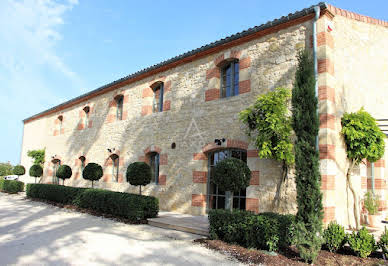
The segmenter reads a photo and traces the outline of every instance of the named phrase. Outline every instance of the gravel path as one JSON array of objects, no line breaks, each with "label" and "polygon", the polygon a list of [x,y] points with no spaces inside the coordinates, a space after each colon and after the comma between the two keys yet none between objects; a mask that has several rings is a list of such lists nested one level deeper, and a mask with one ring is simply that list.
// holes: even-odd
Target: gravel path
[{"label": "gravel path", "polygon": [[129,225],[102,218],[55,207],[42,203],[28,200],[20,195],[11,195],[0,193],[0,265],[16,264],[21,265],[240,265],[237,261],[231,258],[191,242],[199,236],[186,233],[162,229],[145,225]]}]

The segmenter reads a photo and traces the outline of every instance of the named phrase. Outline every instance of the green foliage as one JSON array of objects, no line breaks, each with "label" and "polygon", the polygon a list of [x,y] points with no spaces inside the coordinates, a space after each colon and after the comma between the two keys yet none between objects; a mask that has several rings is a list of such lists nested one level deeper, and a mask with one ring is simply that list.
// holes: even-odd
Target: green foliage
[{"label": "green foliage", "polygon": [[59,185],[47,184],[27,184],[26,191],[27,197],[47,200],[64,204],[73,204],[78,195],[87,189],[86,188],[82,188],[63,186]]},{"label": "green foliage", "polygon": [[66,165],[60,165],[56,173],[56,176],[64,181],[65,179],[69,179],[72,175],[72,170],[70,166]]},{"label": "green foliage", "polygon": [[214,166],[212,180],[221,190],[226,191],[232,191],[236,192],[240,190],[249,186],[251,176],[251,172],[249,168],[246,163],[239,159],[235,158],[228,158],[219,162]]},{"label": "green foliage", "polygon": [[20,181],[12,180],[5,180],[1,178],[0,179],[0,191],[9,193],[13,194],[15,193],[22,192],[24,189],[24,183]]},{"label": "green foliage", "polygon": [[378,126],[375,119],[367,112],[362,107],[358,112],[352,113],[345,113],[341,120],[342,128],[341,132],[344,136],[346,147],[347,157],[358,164],[364,159],[366,159],[370,162],[374,162],[380,159],[384,154],[385,142],[384,144],[385,135]]},{"label": "green foliage", "polygon": [[156,217],[158,213],[159,207],[158,199],[154,197],[131,194],[98,189],[87,189],[81,194],[79,196],[76,202],[79,207],[84,208],[91,209],[96,211],[130,219],[132,221],[137,221]]},{"label": "green foliage", "polygon": [[92,187],[93,185],[93,181],[99,180],[103,175],[103,171],[102,167],[98,164],[94,163],[88,163],[84,169],[82,173],[82,175],[84,179],[92,181]]},{"label": "green foliage", "polygon": [[293,230],[294,216],[290,215],[284,215],[273,213],[267,213],[255,214],[251,212],[239,210],[218,210],[209,210],[209,228],[210,238],[215,239],[219,239],[226,242],[240,245],[245,247],[269,250],[274,251],[292,244],[293,236]]},{"label": "green foliage", "polygon": [[372,252],[376,250],[376,247],[374,237],[365,227],[362,227],[357,233],[353,232],[352,233],[347,235],[347,240],[350,247],[353,252],[358,256],[364,258],[368,257]]},{"label": "green foliage", "polygon": [[131,164],[130,164],[127,169],[126,174],[127,181],[132,185],[139,186],[144,186],[150,183],[151,181],[151,169],[149,165],[143,162],[135,162]]},{"label": "green foliage", "polygon": [[25,167],[21,165],[16,165],[13,169],[13,171],[12,169],[14,175],[20,176],[25,174]]},{"label": "green foliage", "polygon": [[325,241],[325,245],[326,245],[330,252],[335,252],[339,249],[343,247],[346,242],[346,236],[345,232],[344,227],[340,225],[335,222],[331,222],[328,226],[327,229],[324,230],[323,235]]},{"label": "green foliage", "polygon": [[255,144],[259,152],[259,158],[273,159],[284,162],[288,166],[293,164],[295,160],[293,150],[293,144],[291,138],[292,130],[291,119],[288,115],[288,108],[287,106],[291,96],[291,92],[287,89],[283,88],[279,88],[258,97],[254,105],[239,113],[239,117],[242,122],[248,126],[248,135],[250,136],[255,135]]},{"label": "green foliage", "polygon": [[365,193],[364,200],[364,205],[366,209],[370,215],[374,215],[378,213],[379,202],[378,197],[374,196],[372,192],[368,191],[369,192]]},{"label": "green foliage", "polygon": [[43,165],[45,161],[45,149],[41,149],[43,150],[32,150],[27,152],[27,155],[33,159],[33,164],[36,164]]},{"label": "green foliage", "polygon": [[381,248],[382,251],[384,255],[385,259],[387,259],[388,255],[388,232],[386,227],[385,226],[384,232],[381,236],[379,241],[378,243],[378,247]]},{"label": "green foliage", "polygon": [[12,174],[12,170],[13,166],[9,163],[0,163],[0,176],[5,176],[10,175]]},{"label": "green foliage", "polygon": [[39,177],[41,177],[43,174],[43,170],[42,166],[38,165],[34,164],[36,165],[32,165],[29,170],[29,175],[36,178]]},{"label": "green foliage", "polygon": [[298,205],[297,220],[296,244],[300,254],[301,258],[308,262],[314,262],[321,248],[322,242],[322,221],[323,217],[322,196],[320,189],[319,154],[315,147],[319,128],[319,121],[317,111],[317,99],[315,95],[315,86],[314,63],[310,54],[306,51],[301,51],[298,56],[298,63],[292,95],[292,126],[296,134],[295,149],[295,177],[297,192],[297,201]]}]

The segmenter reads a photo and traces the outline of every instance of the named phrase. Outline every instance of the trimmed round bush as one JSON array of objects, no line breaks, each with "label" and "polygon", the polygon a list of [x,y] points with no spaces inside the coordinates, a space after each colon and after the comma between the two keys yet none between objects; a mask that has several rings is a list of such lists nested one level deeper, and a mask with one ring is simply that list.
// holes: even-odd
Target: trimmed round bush
[{"label": "trimmed round bush", "polygon": [[92,181],[92,188],[93,186],[93,182],[99,180],[103,175],[103,171],[102,167],[98,164],[94,163],[88,163],[84,169],[82,173],[82,176],[84,179]]},{"label": "trimmed round bush", "polygon": [[20,181],[14,180],[5,180],[1,178],[0,179],[0,191],[1,191],[13,194],[15,193],[22,192],[24,189],[24,183]]},{"label": "trimmed round bush", "polygon": [[347,240],[350,247],[353,252],[358,256],[362,258],[365,258],[369,256],[372,252],[376,250],[375,240],[373,235],[369,233],[369,231],[364,227],[357,232],[352,232],[352,234],[348,234],[347,236]]},{"label": "trimmed round bush", "polygon": [[141,193],[141,186],[145,186],[151,182],[151,169],[149,165],[143,162],[135,162],[131,164],[130,164],[127,169],[126,174],[127,181],[132,185],[136,186],[140,186],[140,195]]},{"label": "trimmed round bush", "polygon": [[35,184],[36,182],[36,178],[41,177],[43,174],[43,169],[41,165],[40,165],[35,164],[31,166],[29,170],[29,175],[33,177],[35,177]]},{"label": "trimmed round bush", "polygon": [[331,222],[328,226],[327,229],[324,230],[323,235],[325,241],[325,245],[326,245],[330,252],[335,252],[339,249],[343,247],[343,246],[346,242],[346,236],[345,232],[344,227],[340,225],[335,222]]},{"label": "trimmed round bush", "polygon": [[217,185],[220,189],[224,191],[228,191],[237,192],[249,186],[251,176],[251,172],[249,168],[246,163],[239,159],[233,158],[228,158],[221,161],[216,164],[212,172],[213,175],[212,178],[213,183]]},{"label": "trimmed round bush", "polygon": [[13,169],[13,174],[16,175],[20,176],[25,174],[25,167],[21,165],[16,165]]},{"label": "trimmed round bush", "polygon": [[70,166],[66,165],[60,165],[56,173],[56,176],[64,181],[63,182],[63,184],[65,179],[69,179],[72,175],[72,170]]}]

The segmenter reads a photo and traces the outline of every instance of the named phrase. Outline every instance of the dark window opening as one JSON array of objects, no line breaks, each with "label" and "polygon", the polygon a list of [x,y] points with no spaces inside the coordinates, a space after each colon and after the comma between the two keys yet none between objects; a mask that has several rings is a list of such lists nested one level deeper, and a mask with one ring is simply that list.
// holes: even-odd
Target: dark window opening
[{"label": "dark window opening", "polygon": [[55,184],[59,184],[59,180],[57,176],[56,175],[58,169],[61,164],[61,161],[58,159],[54,159],[53,161],[52,159],[53,167],[53,172],[52,183]]},{"label": "dark window opening", "polygon": [[151,171],[152,175],[151,182],[153,182],[156,184],[160,183],[159,182],[159,154],[155,152],[151,152],[149,156],[150,156],[150,163]]},{"label": "dark window opening", "polygon": [[85,167],[86,158],[84,156],[80,156],[82,157],[79,157],[79,159],[81,162],[81,171],[82,173]]},{"label": "dark window opening", "polygon": [[86,128],[88,127],[89,119],[90,108],[89,106],[85,106],[87,107],[83,108],[84,114],[85,112],[85,117],[84,121],[85,127]]},{"label": "dark window opening", "polygon": [[114,182],[118,182],[119,176],[119,156],[115,154],[114,154],[110,156],[110,157],[112,161],[112,181]]},{"label": "dark window opening", "polygon": [[123,110],[123,106],[124,96],[122,95],[120,95],[115,97],[116,105],[116,116],[117,120],[122,120]]},{"label": "dark window opening", "polygon": [[153,106],[153,112],[162,112],[163,110],[163,102],[164,88],[164,84],[162,81],[155,86],[153,88],[154,93]]},{"label": "dark window opening", "polygon": [[234,60],[229,62],[221,67],[221,96],[222,98],[234,96],[239,94],[239,64],[238,60]]}]

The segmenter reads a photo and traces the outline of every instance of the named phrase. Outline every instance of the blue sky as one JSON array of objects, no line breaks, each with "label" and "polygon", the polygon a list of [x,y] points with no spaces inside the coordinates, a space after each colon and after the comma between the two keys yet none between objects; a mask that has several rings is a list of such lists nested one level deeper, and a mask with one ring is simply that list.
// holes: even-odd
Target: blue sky
[{"label": "blue sky", "polygon": [[[71,0],[58,1],[50,0],[28,0],[22,1],[0,0],[0,115],[2,126],[0,133],[0,162],[19,163],[23,128],[23,119],[148,66],[232,34],[266,22],[317,3],[319,1],[285,1],[237,0],[231,1],[223,0],[201,1],[150,0],[134,1]],[[327,2],[338,7],[380,19],[387,20],[388,1],[351,1],[346,0]]]}]

